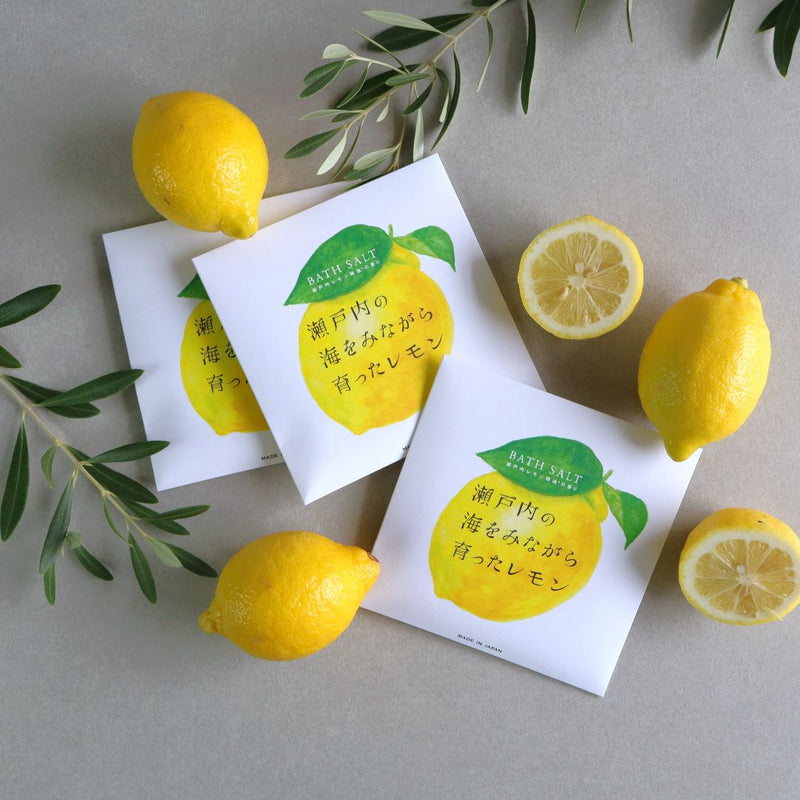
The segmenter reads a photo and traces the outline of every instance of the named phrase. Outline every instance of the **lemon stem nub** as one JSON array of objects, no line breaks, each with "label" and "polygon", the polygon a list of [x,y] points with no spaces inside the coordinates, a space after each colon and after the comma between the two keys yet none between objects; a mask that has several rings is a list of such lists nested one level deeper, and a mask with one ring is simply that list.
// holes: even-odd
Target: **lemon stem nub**
[{"label": "lemon stem nub", "polygon": [[747,279],[740,277],[735,277],[730,280],[735,283],[736,283],[744,289],[748,289],[749,288]]}]

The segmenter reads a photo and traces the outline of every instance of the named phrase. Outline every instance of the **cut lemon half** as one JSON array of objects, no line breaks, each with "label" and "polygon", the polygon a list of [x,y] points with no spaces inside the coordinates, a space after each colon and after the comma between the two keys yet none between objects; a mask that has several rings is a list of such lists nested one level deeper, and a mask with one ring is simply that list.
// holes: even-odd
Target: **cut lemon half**
[{"label": "cut lemon half", "polygon": [[547,331],[563,339],[583,339],[596,337],[616,328],[630,315],[640,298],[643,284],[643,267],[638,251],[632,240],[617,228],[591,216],[586,215],[548,228],[536,237],[522,255],[518,276],[521,298],[529,315]]},{"label": "cut lemon half", "polygon": [[721,622],[743,625],[749,625],[781,619],[800,603],[800,540],[790,527],[771,515],[753,509],[729,508],[714,512],[691,531],[679,559],[679,582],[686,599],[702,613]]}]

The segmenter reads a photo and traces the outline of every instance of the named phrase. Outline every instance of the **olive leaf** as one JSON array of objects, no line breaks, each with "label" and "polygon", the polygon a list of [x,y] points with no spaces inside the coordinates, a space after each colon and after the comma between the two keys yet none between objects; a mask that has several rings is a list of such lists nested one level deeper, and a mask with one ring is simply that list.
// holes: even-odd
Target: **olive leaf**
[{"label": "olive leaf", "polygon": [[24,416],[20,424],[12,455],[0,508],[0,537],[4,541],[10,537],[23,515],[28,496],[30,472],[28,444]]}]

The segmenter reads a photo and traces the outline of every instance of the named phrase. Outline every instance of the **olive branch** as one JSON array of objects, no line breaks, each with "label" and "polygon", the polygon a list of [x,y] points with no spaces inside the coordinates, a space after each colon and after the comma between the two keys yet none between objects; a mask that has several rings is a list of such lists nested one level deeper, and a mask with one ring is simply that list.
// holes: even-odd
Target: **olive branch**
[{"label": "olive branch", "polygon": [[[487,55],[475,89],[481,89],[492,58],[496,35],[490,18],[495,11],[512,4],[521,7],[526,28],[525,46],[519,60],[520,102],[524,114],[528,114],[537,43],[535,15],[532,0],[470,0],[474,10],[419,18],[389,11],[366,11],[362,14],[386,27],[372,37],[355,29],[366,55],[338,42],[325,46],[321,58],[326,62],[305,74],[301,99],[316,95],[359,66],[357,76],[330,106],[303,114],[302,120],[327,120],[332,127],[302,139],[285,153],[284,158],[293,159],[308,156],[335,139],[335,143],[323,159],[316,174],[331,173],[331,180],[363,181],[398,168],[406,156],[415,162],[440,143],[455,116],[463,84],[458,49],[465,36],[483,22],[487,37]],[[800,25],[800,0],[781,0],[759,25],[758,32],[773,30],[773,58],[778,71],[786,78]],[[353,157],[367,119],[374,115],[375,124],[387,120],[393,108],[399,111],[397,132],[391,145]],[[718,59],[730,25],[736,0],[728,0],[716,51]],[[425,45],[431,48],[425,57],[409,62],[404,61],[397,53]],[[625,0],[627,34],[633,44],[633,0]],[[590,0],[579,0],[575,31],[579,29]],[[429,128],[439,131],[429,148],[426,141]]]},{"label": "olive branch", "polygon": [[[195,505],[164,511],[153,510],[159,500],[146,486],[106,465],[145,459],[169,446],[166,441],[142,441],[125,444],[90,457],[63,440],[51,427],[42,412],[48,412],[66,418],[89,418],[101,413],[94,401],[107,398],[131,386],[142,374],[142,370],[123,370],[106,374],[65,391],[54,390],[0,371],[0,388],[20,409],[20,420],[0,506],[0,539],[6,542],[21,521],[27,502],[31,475],[28,423],[32,422],[51,444],[40,457],[41,472],[50,488],[54,490],[54,463],[57,455],[66,461],[69,472],[47,529],[39,561],[46,599],[52,606],[56,596],[55,567],[65,545],[81,566],[100,580],[109,581],[114,577],[107,567],[86,548],[80,533],[70,528],[75,485],[80,476],[100,494],[104,518],[111,531],[128,547],[133,570],[141,591],[151,603],[156,603],[157,595],[153,572],[139,540],[143,540],[162,563],[169,567],[186,569],[201,576],[216,577],[217,571],[194,554],[156,535],[148,528],[174,535],[188,535],[189,531],[179,521],[206,512],[209,505]],[[28,291],[0,304],[0,328],[20,322],[45,308],[61,290],[59,285],[45,285]],[[0,344],[0,367],[13,370],[22,366],[17,358]]]}]

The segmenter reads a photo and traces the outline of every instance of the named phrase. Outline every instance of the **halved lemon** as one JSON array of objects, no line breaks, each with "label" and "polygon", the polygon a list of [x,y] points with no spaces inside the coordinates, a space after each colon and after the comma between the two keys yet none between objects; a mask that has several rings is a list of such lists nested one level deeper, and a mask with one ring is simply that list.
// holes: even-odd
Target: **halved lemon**
[{"label": "halved lemon", "polygon": [[522,255],[518,276],[521,297],[529,315],[547,331],[563,339],[583,339],[596,337],[616,328],[629,316],[640,299],[643,283],[643,270],[641,258],[632,240],[617,228],[592,216],[586,215],[548,228],[535,238]]},{"label": "halved lemon", "polygon": [[734,624],[749,625],[781,619],[800,603],[800,540],[790,527],[777,518],[758,510],[739,508],[726,508],[711,514],[691,531],[683,548],[679,562],[679,582],[686,599],[702,613],[718,621]]}]

